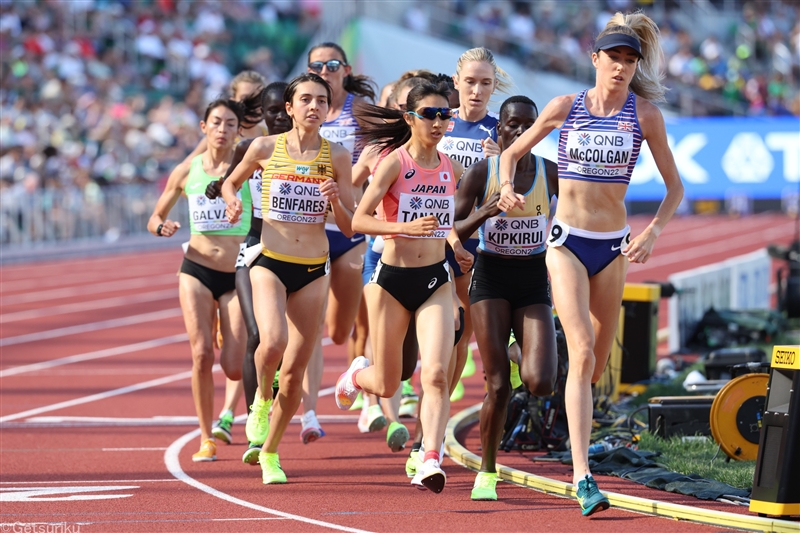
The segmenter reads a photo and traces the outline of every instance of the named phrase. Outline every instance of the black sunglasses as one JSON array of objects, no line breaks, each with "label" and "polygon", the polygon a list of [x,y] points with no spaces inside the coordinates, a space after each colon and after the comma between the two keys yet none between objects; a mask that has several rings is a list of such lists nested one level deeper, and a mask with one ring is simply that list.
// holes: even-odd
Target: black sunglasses
[{"label": "black sunglasses", "polygon": [[341,66],[346,65],[344,62],[336,59],[332,59],[325,62],[319,61],[312,62],[308,64],[308,68],[313,72],[318,73],[322,73],[323,67],[327,67],[328,72],[334,72],[338,71]]},{"label": "black sunglasses", "polygon": [[437,116],[444,120],[448,120],[452,118],[452,116],[450,108],[444,107],[424,107],[417,111],[408,111],[408,113],[417,117],[431,120],[435,120]]}]

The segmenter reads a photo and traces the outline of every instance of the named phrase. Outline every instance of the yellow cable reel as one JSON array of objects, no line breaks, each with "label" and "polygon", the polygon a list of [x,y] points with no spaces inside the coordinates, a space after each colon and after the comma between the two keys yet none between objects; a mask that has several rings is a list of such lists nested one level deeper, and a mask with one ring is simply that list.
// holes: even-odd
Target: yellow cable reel
[{"label": "yellow cable reel", "polygon": [[712,404],[710,414],[710,425],[712,436],[729,458],[745,461],[757,459],[761,420],[765,405],[769,374],[761,373],[752,373],[740,376],[727,383],[717,394]]}]

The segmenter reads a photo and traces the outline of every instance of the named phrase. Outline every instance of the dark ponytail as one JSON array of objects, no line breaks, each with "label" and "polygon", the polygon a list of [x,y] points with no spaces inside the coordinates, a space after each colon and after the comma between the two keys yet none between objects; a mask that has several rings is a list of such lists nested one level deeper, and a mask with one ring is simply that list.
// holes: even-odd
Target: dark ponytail
[{"label": "dark ponytail", "polygon": [[[354,114],[364,125],[356,133],[362,143],[374,145],[383,150],[393,151],[402,146],[411,138],[411,128],[404,119],[404,112],[400,110],[390,109],[364,103],[359,103],[354,106]],[[416,108],[421,100],[428,96],[439,95],[447,101],[450,91],[444,83],[434,84],[426,81],[422,81],[409,91],[407,98],[407,109],[412,110]]]}]

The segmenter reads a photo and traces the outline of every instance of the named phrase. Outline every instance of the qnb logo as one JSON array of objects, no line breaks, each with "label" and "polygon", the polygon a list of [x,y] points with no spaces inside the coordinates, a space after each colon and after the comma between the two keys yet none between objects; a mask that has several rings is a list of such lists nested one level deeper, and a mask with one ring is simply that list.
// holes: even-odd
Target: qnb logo
[{"label": "qnb logo", "polygon": [[436,284],[438,280],[439,279],[435,277],[429,282],[428,287],[428,289],[432,289]]},{"label": "qnb logo", "polygon": [[196,203],[197,205],[202,207],[203,206],[206,204],[206,200],[205,196],[201,195],[200,194],[197,198]]},{"label": "qnb logo", "polygon": [[577,139],[579,144],[582,146],[586,146],[587,145],[591,142],[589,133],[582,133],[580,134],[579,134]]},{"label": "qnb logo", "polygon": [[280,184],[279,189],[280,194],[286,195],[290,194],[291,190],[291,185],[287,183],[282,183],[284,184]]},{"label": "qnb logo", "polygon": [[415,210],[421,209],[422,205],[422,199],[419,197],[413,197],[410,201],[410,207]]},{"label": "qnb logo", "polygon": [[414,168],[412,168],[404,175],[404,179],[408,180],[409,179],[410,179],[415,175],[416,171]]},{"label": "qnb logo", "polygon": [[499,219],[495,221],[494,227],[499,231],[504,231],[506,230],[508,226],[508,222],[503,219]]},{"label": "qnb logo", "polygon": [[256,190],[260,195],[262,191],[262,183],[259,181],[255,184]]},{"label": "qnb logo", "polygon": [[446,152],[448,150],[452,150],[454,146],[454,140],[451,138],[446,138],[443,145],[443,148]]}]

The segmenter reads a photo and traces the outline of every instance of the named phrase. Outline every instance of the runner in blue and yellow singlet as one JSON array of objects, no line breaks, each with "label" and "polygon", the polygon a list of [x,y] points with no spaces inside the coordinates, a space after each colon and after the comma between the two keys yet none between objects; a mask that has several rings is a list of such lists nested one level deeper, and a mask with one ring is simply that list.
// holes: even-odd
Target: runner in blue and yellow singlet
[{"label": "runner in blue and yellow singlet", "polygon": [[[533,395],[544,396],[552,391],[556,368],[556,345],[548,278],[545,263],[545,243],[551,198],[558,192],[558,172],[556,163],[528,153],[517,162],[515,189],[526,199],[524,208],[504,213],[497,207],[501,186],[498,173],[499,155],[475,163],[465,174],[456,197],[456,228],[462,238],[478,230],[479,240],[477,259],[471,281],[469,294],[477,342],[487,381],[487,394],[481,410],[480,432],[482,449],[481,469],[477,475],[472,493],[472,500],[496,500],[496,457],[506,418],[506,412],[511,393],[509,358],[507,351],[508,339],[512,330],[521,349],[520,368],[525,385]],[[498,126],[499,141],[503,148],[508,147],[535,123],[538,113],[535,104],[525,96],[513,96],[501,105]]]}]

